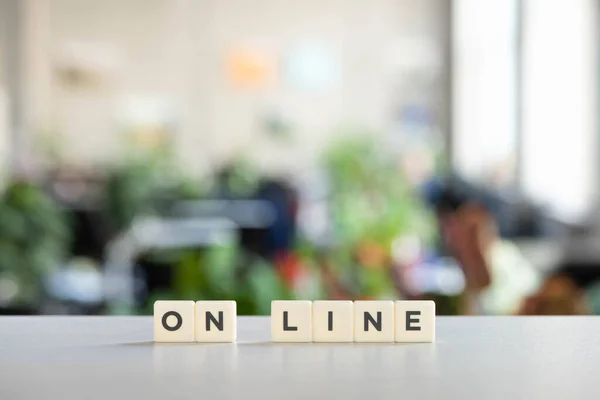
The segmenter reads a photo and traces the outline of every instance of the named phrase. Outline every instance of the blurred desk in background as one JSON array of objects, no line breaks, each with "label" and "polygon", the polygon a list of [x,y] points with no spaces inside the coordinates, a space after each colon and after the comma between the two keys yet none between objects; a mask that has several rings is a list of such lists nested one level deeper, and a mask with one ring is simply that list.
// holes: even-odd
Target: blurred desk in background
[{"label": "blurred desk in background", "polygon": [[549,239],[536,239],[518,240],[514,242],[528,262],[543,276],[549,276],[553,274],[559,274],[569,277],[579,288],[587,288],[600,282],[600,236],[591,235],[583,237],[575,237],[567,240]]},{"label": "blurred desk in background", "polygon": [[437,317],[437,343],[411,344],[364,343],[330,344],[317,343],[297,344],[275,344],[270,342],[270,319],[266,317],[238,317],[238,344],[153,344],[152,317],[1,317],[0,322],[0,398],[89,399],[130,398],[158,399],[173,398],[246,398],[257,399],[308,398],[387,399],[410,398],[460,399],[557,398],[596,399],[600,397],[597,362],[600,358],[600,318],[590,317]]},{"label": "blurred desk in background", "polygon": [[522,254],[535,270],[544,275],[552,272],[556,270],[561,262],[565,251],[564,246],[557,239],[518,239],[513,241]]}]

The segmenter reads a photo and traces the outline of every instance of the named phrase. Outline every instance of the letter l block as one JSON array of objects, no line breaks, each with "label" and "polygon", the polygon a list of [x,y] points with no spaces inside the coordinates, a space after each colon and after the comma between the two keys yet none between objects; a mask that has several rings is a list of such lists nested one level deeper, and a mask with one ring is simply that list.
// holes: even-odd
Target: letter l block
[{"label": "letter l block", "polygon": [[271,302],[271,336],[273,342],[312,342],[312,301],[292,301],[276,300]]}]

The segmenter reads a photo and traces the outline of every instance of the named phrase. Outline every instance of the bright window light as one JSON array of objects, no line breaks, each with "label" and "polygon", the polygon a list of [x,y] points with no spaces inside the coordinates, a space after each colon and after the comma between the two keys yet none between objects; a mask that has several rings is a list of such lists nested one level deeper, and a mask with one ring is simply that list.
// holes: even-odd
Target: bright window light
[{"label": "bright window light", "polygon": [[516,127],[517,17],[517,2],[513,0],[457,0],[453,8],[453,165],[459,174],[472,181],[496,186],[510,183],[513,179],[513,164],[516,152]]},{"label": "bright window light", "polygon": [[597,66],[596,2],[592,0],[567,1],[561,0],[529,0],[524,2],[524,32],[523,55],[524,68],[523,91],[523,149],[522,182],[525,193],[534,200],[545,205],[559,217],[567,221],[577,221],[584,217],[594,199],[597,146],[596,114]]}]

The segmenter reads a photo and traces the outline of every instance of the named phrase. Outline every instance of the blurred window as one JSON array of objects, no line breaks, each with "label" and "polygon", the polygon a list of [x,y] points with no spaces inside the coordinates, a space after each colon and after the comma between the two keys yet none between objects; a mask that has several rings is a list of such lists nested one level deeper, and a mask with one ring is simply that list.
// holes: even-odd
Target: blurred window
[{"label": "blurred window", "polygon": [[563,220],[578,221],[592,204],[596,164],[596,85],[597,63],[596,2],[591,0],[566,1],[562,0],[529,0],[524,2],[523,81],[523,105],[522,182],[525,193],[534,200],[546,205]]},{"label": "blurred window", "polygon": [[518,50],[517,43],[518,4],[516,0],[456,0],[453,7],[453,158],[453,163],[458,173],[469,180],[494,186],[503,186],[514,182],[514,164],[517,146],[517,118],[516,111]]}]

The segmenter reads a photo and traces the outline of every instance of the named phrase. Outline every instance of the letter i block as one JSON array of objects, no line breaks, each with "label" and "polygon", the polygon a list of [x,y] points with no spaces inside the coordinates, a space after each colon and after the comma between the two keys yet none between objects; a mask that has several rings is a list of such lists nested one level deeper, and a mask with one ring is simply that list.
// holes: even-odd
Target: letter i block
[{"label": "letter i block", "polygon": [[195,306],[193,301],[156,301],[154,304],[154,340],[157,342],[194,342],[194,310]]},{"label": "letter i block", "polygon": [[273,342],[312,342],[312,301],[287,301],[277,300],[271,302],[271,336]]},{"label": "letter i block", "polygon": [[432,301],[397,301],[395,304],[395,313],[396,325],[395,342],[434,342],[435,338],[435,303]]},{"label": "letter i block", "polygon": [[394,316],[394,301],[356,301],[354,304],[354,342],[393,342],[395,325]]},{"label": "letter i block", "polygon": [[196,323],[195,332],[195,338],[196,342],[235,342],[237,329],[236,325],[237,313],[235,301],[196,301],[195,319]]},{"label": "letter i block", "polygon": [[354,338],[354,327],[353,323],[354,311],[354,303],[351,301],[314,301],[312,310],[313,338],[313,342],[353,342]]}]

